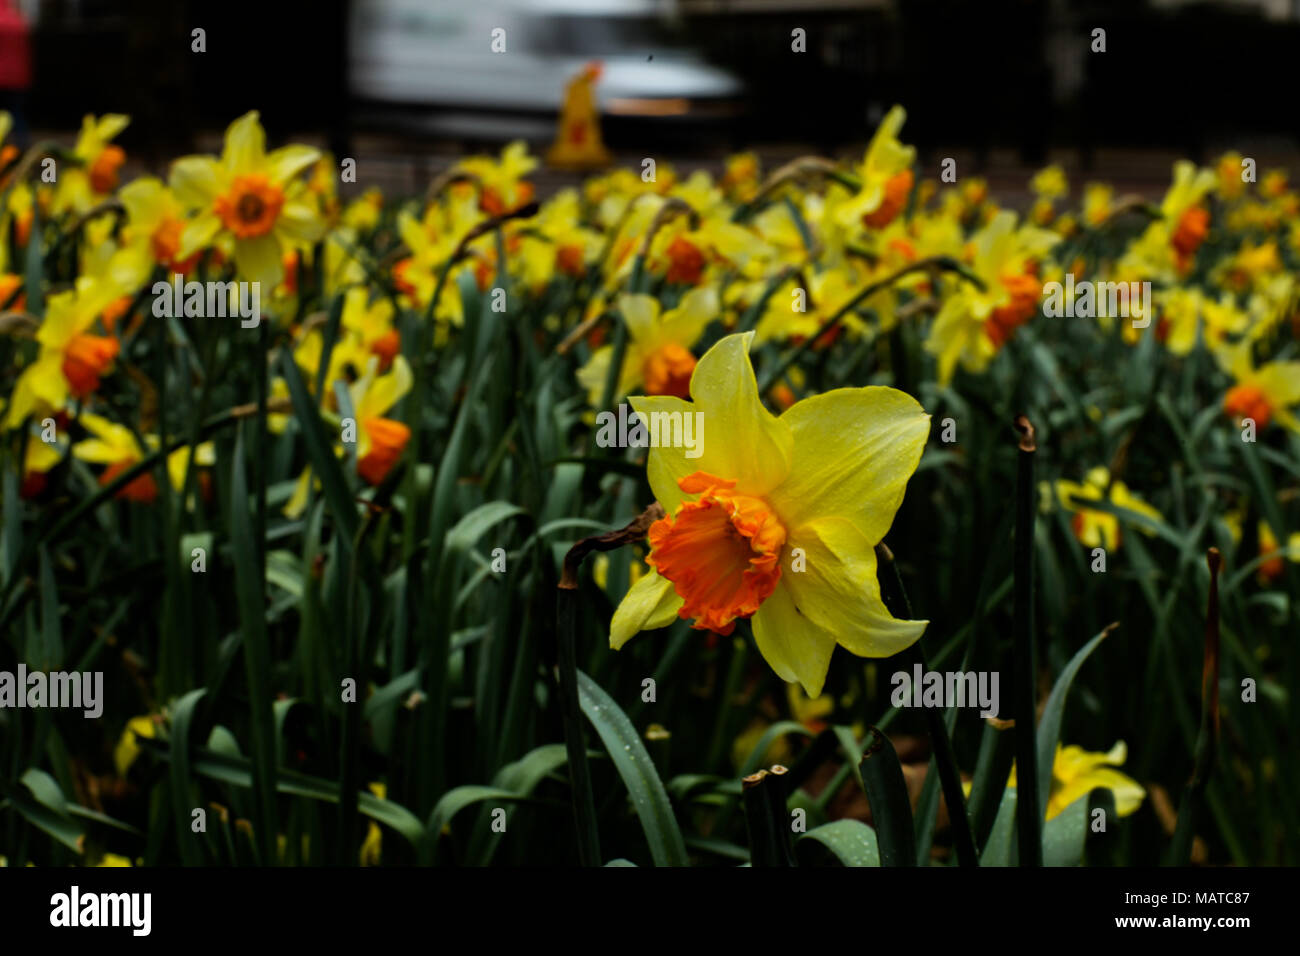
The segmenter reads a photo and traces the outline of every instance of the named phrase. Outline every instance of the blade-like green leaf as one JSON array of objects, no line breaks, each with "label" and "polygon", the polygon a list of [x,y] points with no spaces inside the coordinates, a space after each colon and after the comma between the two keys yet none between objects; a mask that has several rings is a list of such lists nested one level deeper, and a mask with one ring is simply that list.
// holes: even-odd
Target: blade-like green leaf
[{"label": "blade-like green leaf", "polygon": [[653,762],[631,722],[613,699],[585,673],[578,671],[580,704],[583,712],[599,735],[631,795],[634,807],[641,821],[655,864],[659,866],[688,866],[689,862],[684,843],[667,794]]}]

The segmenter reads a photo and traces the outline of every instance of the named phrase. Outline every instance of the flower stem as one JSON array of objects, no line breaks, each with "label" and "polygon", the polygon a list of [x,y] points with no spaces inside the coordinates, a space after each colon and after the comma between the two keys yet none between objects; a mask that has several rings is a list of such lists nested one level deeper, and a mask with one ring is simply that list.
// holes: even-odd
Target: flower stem
[{"label": "flower stem", "polygon": [[1211,547],[1207,552],[1207,563],[1210,573],[1206,620],[1201,694],[1202,700],[1201,722],[1196,745],[1193,774],[1186,787],[1167,861],[1170,865],[1185,866],[1189,864],[1196,823],[1203,809],[1204,793],[1215,765],[1219,732],[1219,647],[1220,639],[1218,582],[1222,561],[1219,549]]},{"label": "flower stem", "polygon": [[[942,713],[938,708],[924,708],[933,753],[945,803],[948,808],[955,850],[960,866],[978,866],[978,859],[951,743]],[[912,611],[893,554],[883,542],[876,546],[878,562],[887,568],[882,596],[891,614],[900,619],[912,619]],[[928,664],[922,642],[918,640],[898,656],[907,669],[919,663],[923,674],[928,671]]]},{"label": "flower stem", "polygon": [[1036,674],[1033,561],[1035,510],[1035,431],[1028,418],[1021,414],[1014,424],[1020,435],[1016,489],[1014,559],[1014,647],[1013,690],[1017,780],[1026,782],[1018,786],[1017,803],[1018,843],[1019,862],[1023,866],[1042,866],[1041,828],[1043,816],[1038,788],[1032,784],[1039,779],[1035,728]]}]

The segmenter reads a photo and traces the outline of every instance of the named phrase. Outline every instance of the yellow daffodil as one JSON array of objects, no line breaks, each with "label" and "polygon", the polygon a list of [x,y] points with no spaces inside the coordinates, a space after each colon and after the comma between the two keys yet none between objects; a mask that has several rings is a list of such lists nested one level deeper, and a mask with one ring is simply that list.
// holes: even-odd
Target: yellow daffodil
[{"label": "yellow daffodil", "polygon": [[178,159],[171,168],[170,186],[179,202],[198,213],[183,229],[178,256],[183,260],[221,240],[233,241],[233,254],[239,275],[250,281],[258,281],[268,296],[284,278],[284,254],[296,244],[313,242],[323,234],[324,224],[298,176],[320,157],[318,149],[294,144],[266,153],[265,135],[255,110],[234,121],[226,131],[222,157],[191,156]]},{"label": "yellow daffodil", "polygon": [[400,457],[410,437],[410,429],[405,423],[382,417],[411,390],[413,379],[411,370],[404,357],[397,355],[387,373],[378,374],[379,358],[371,357],[364,374],[349,389],[357,427],[357,469],[362,478],[372,485],[378,485]]},{"label": "yellow daffodil", "polygon": [[[378,375],[379,357],[370,355],[363,375],[349,387],[355,433],[357,472],[368,484],[379,486],[400,458],[411,436],[411,429],[404,423],[385,417],[386,413],[409,392],[413,384],[411,369],[404,356],[397,354],[388,372]],[[307,468],[301,473],[294,490],[282,512],[289,517],[297,517],[305,509],[312,484],[311,468]],[[341,445],[335,447],[335,453],[341,456],[345,451]]]},{"label": "yellow daffodil", "polygon": [[527,145],[522,139],[507,144],[498,160],[488,156],[467,157],[458,164],[458,168],[475,176],[480,183],[479,208],[488,215],[497,216],[513,210],[529,202],[534,194],[533,185],[523,178],[538,166],[538,160],[529,155]]},{"label": "yellow daffodil", "polygon": [[[439,275],[476,218],[472,203],[472,193],[459,192],[449,202],[432,204],[420,220],[406,211],[398,216],[398,232],[411,255],[400,260],[393,267],[394,284],[407,302],[422,310],[427,308],[437,290]],[[455,267],[442,287],[434,314],[441,327],[463,324],[464,316],[457,277],[462,270],[475,268],[471,262]],[[480,290],[486,287],[486,276],[477,277]]]},{"label": "yellow daffodil", "polygon": [[[1141,785],[1115,768],[1123,765],[1127,757],[1126,744],[1119,740],[1108,753],[1087,752],[1075,745],[1063,746],[1058,744],[1053,763],[1050,793],[1046,810],[1046,819],[1050,820],[1059,815],[1073,803],[1096,788],[1110,790],[1114,798],[1116,813],[1122,817],[1135,813],[1145,797],[1145,790]],[[1007,786],[1013,788],[1017,786],[1014,766]]]},{"label": "yellow daffodil", "polygon": [[75,289],[50,296],[46,304],[46,315],[36,334],[40,350],[37,358],[23,370],[14,388],[3,421],[3,428],[16,428],[29,414],[60,411],[70,398],[84,398],[93,393],[117,356],[120,345],[115,337],[92,334],[89,330],[106,307],[121,295],[120,288],[111,283],[84,277],[78,281]]},{"label": "yellow daffodil", "polygon": [[123,230],[128,247],[138,248],[148,259],[169,272],[189,273],[197,260],[197,254],[183,260],[179,256],[182,235],[186,224],[185,211],[180,202],[162,181],[153,177],[140,177],[122,188],[118,196],[127,210],[127,225]]},{"label": "yellow daffodil", "polygon": [[[1269,524],[1262,520],[1257,523],[1258,555],[1262,560],[1257,573],[1257,579],[1266,586],[1277,582],[1284,574],[1284,559],[1300,564],[1300,532],[1295,532],[1289,535],[1285,548],[1280,548],[1278,538]],[[1229,529],[1234,544],[1240,544],[1243,536],[1244,507],[1225,513],[1222,518]]]},{"label": "yellow daffodil", "polygon": [[82,128],[72,151],[79,163],[60,170],[52,209],[57,215],[70,210],[81,212],[109,197],[117,187],[120,168],[125,160],[125,152],[110,142],[129,125],[130,117],[118,114],[108,114],[98,119],[88,113],[83,119]]},{"label": "yellow daffodil", "polygon": [[[78,421],[93,435],[73,446],[73,456],[86,462],[107,466],[100,476],[100,485],[106,485],[159,447],[157,436],[146,435],[143,445],[131,429],[91,413],[83,413]],[[192,450],[190,446],[179,447],[168,454],[166,464],[169,480],[176,493],[182,491],[192,455],[194,467],[210,467],[215,464],[215,447],[212,442],[205,442]],[[146,503],[151,502],[157,497],[157,487],[152,475],[145,471],[116,492],[119,498]]]},{"label": "yellow daffodil", "polygon": [[1225,413],[1239,423],[1246,419],[1253,421],[1256,428],[1262,430],[1275,421],[1291,431],[1300,432],[1300,420],[1291,409],[1300,404],[1300,361],[1270,361],[1256,367],[1253,361],[1251,343],[1244,341],[1235,345],[1226,346],[1215,353],[1220,363],[1236,382],[1224,395],[1223,406]]},{"label": "yellow daffodil", "polygon": [[1083,215],[1085,223],[1092,228],[1104,223],[1110,216],[1113,197],[1113,187],[1107,184],[1095,183],[1090,183],[1085,186],[1084,194]]},{"label": "yellow daffodil", "polygon": [[982,372],[1016,329],[1038,313],[1042,301],[1043,283],[1031,268],[1033,261],[1045,253],[1060,240],[1058,234],[1026,225],[1017,229],[1014,212],[1002,211],[974,239],[973,271],[986,284],[983,290],[964,282],[946,298],[931,328],[924,347],[937,357],[939,383],[947,385],[959,363],[970,372]]},{"label": "yellow daffodil", "polygon": [[341,225],[359,232],[370,232],[378,225],[383,209],[384,199],[382,191],[377,187],[370,187],[360,196],[349,203],[344,209],[341,216]]},{"label": "yellow daffodil", "polygon": [[854,170],[861,183],[859,191],[837,207],[836,215],[841,225],[846,227],[859,225],[874,229],[883,228],[899,215],[905,207],[913,186],[914,176],[911,168],[915,159],[915,148],[900,143],[898,134],[906,118],[906,112],[897,104],[889,111],[872,137],[862,162]]},{"label": "yellow daffodil", "polygon": [[[1164,521],[1158,511],[1128,489],[1124,482],[1117,480],[1112,481],[1108,468],[1099,466],[1090,470],[1082,483],[1062,480],[1055,482],[1055,495],[1060,505],[1073,514],[1071,526],[1076,538],[1088,548],[1102,547],[1109,551],[1118,548],[1122,541],[1120,520],[1116,515],[1090,508],[1085,504],[1077,503],[1075,499],[1106,501],[1115,506],[1147,517],[1155,521]],[[1154,533],[1144,526],[1137,525],[1147,535]]]},{"label": "yellow daffodil", "polygon": [[1160,297],[1159,318],[1156,327],[1157,335],[1171,352],[1178,355],[1188,355],[1195,346],[1199,338],[1212,350],[1224,344],[1230,337],[1242,334],[1250,326],[1250,316],[1235,306],[1230,295],[1225,293],[1217,302],[1207,298],[1196,288],[1173,287]]},{"label": "yellow daffodil", "polygon": [[[369,824],[366,837],[360,850],[359,861],[361,866],[378,866],[382,861],[382,831],[378,824],[372,820]],[[369,783],[369,789],[373,795],[382,800],[386,799],[386,785],[381,782]]]},{"label": "yellow daffodil", "polygon": [[[614,398],[617,399],[642,386],[649,395],[672,395],[686,399],[696,361],[691,349],[718,312],[717,292],[712,287],[692,290],[683,296],[678,306],[661,314],[659,302],[651,296],[640,294],[623,294],[618,301],[618,309],[626,326],[628,338]],[[589,402],[595,407],[602,400],[614,351],[612,344],[596,350],[577,375],[579,383],[588,390]]]},{"label": "yellow daffodil", "polygon": [[400,333],[393,325],[394,310],[391,300],[382,297],[370,300],[368,289],[359,287],[351,289],[346,293],[340,320],[341,326],[363,354],[373,354],[379,358],[379,372],[386,372],[392,364],[401,347]]},{"label": "yellow daffodil", "polygon": [[149,715],[142,715],[129,719],[114,750],[114,762],[119,776],[124,778],[141,751],[136,738],[151,739],[157,737],[157,728],[154,718]]},{"label": "yellow daffodil", "polygon": [[1039,171],[1032,177],[1030,185],[1033,192],[1038,196],[1051,201],[1064,197],[1068,192],[1068,182],[1063,169],[1058,165],[1051,165]]},{"label": "yellow daffodil", "polygon": [[[809,289],[803,289],[794,279],[780,287],[771,297],[755,330],[757,342],[802,340],[812,335],[860,290],[851,283],[851,277],[842,269],[816,273],[809,277]],[[823,347],[833,342],[841,330],[848,330],[851,335],[860,336],[866,332],[866,323],[855,314],[849,313],[840,320],[840,324],[814,346]]]},{"label": "yellow daffodil", "polygon": [[633,586],[614,614],[609,642],[617,650],[641,630],[663,627],[676,618],[693,620],[692,627],[730,634],[736,620],[749,617],[760,654],[783,680],[800,683],[811,697],[819,696],[836,643],[863,657],[889,657],[917,641],[928,622],[895,620],[881,601],[874,549],[890,526],[929,434],[929,417],[912,397],[888,387],[838,389],[797,403],[777,418],[763,407],[748,355],[753,332],[724,337],[702,357],[691,379],[691,402],[670,396],[632,398],[637,413],[702,414],[705,427],[696,458],[687,458],[685,448],[651,447],[647,465],[649,484],[667,515],[650,527],[648,564],[654,569]]}]

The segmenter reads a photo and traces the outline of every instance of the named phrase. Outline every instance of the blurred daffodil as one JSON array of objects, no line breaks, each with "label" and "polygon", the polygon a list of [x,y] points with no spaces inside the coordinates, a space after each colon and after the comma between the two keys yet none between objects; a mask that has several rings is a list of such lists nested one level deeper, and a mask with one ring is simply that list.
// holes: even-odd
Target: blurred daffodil
[{"label": "blurred daffodil", "polygon": [[171,168],[170,186],[179,202],[198,213],[184,228],[177,257],[185,259],[221,240],[233,241],[233,253],[239,275],[250,281],[258,281],[267,296],[284,279],[284,253],[295,244],[315,242],[325,230],[319,212],[298,176],[319,158],[319,150],[301,145],[291,145],[266,153],[264,131],[254,110],[234,121],[226,131],[222,157],[191,156],[178,159]]},{"label": "blurred daffodil", "polygon": [[[1116,813],[1122,817],[1132,814],[1140,807],[1146,792],[1141,785],[1115,768],[1123,765],[1127,757],[1126,744],[1120,740],[1106,753],[1088,752],[1077,746],[1058,746],[1054,757],[1050,793],[1046,809],[1046,820],[1052,820],[1080,798],[1097,788],[1111,790],[1115,803]],[[1017,784],[1014,766],[1007,786],[1014,788]]]},{"label": "blurred daffodil", "polygon": [[[1072,513],[1071,527],[1077,539],[1088,548],[1102,547],[1109,551],[1119,547],[1122,540],[1119,517],[1114,514],[1088,507],[1087,501],[1107,502],[1112,505],[1159,522],[1164,520],[1157,510],[1129,490],[1125,483],[1117,479],[1112,481],[1108,468],[1099,466],[1090,470],[1082,483],[1065,480],[1056,481],[1054,488],[1056,497],[1061,506]],[[1138,523],[1138,528],[1147,534],[1154,533],[1148,528]]]}]

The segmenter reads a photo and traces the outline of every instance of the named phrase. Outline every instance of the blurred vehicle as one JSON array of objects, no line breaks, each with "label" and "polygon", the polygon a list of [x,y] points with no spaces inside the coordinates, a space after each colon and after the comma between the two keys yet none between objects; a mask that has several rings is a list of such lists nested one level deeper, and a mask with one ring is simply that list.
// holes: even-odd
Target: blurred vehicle
[{"label": "blurred vehicle", "polygon": [[349,32],[350,87],[354,98],[365,106],[360,121],[396,122],[428,132],[486,138],[545,137],[553,131],[566,83],[593,59],[604,68],[597,88],[598,104],[608,131],[617,136],[619,120],[655,121],[657,126],[716,129],[741,112],[742,83],[731,73],[713,66],[686,44],[672,19],[674,5],[652,0],[355,0]]}]

